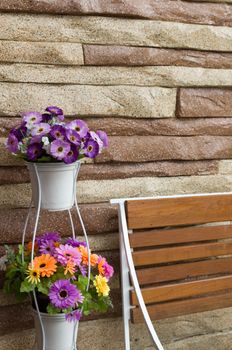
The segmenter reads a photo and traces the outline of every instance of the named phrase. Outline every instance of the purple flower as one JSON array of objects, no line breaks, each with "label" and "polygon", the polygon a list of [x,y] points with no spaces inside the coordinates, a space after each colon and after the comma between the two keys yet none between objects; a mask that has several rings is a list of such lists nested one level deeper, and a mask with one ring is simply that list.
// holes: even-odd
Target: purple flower
[{"label": "purple flower", "polygon": [[98,155],[99,151],[99,145],[96,141],[89,139],[85,145],[85,147],[83,151],[85,156],[90,158],[94,158]]},{"label": "purple flower", "polygon": [[102,140],[100,138],[95,132],[92,131],[88,132],[90,133],[90,136],[94,141],[98,143],[99,147],[99,152],[100,154],[104,146]]},{"label": "purple flower", "polygon": [[31,127],[35,124],[40,123],[42,120],[42,115],[38,112],[26,112],[22,114],[23,120],[23,121],[27,123],[26,124],[27,127]]},{"label": "purple flower", "polygon": [[104,271],[104,275],[108,280],[113,276],[114,272],[114,271],[113,267],[106,262],[103,264]]},{"label": "purple flower", "polygon": [[66,265],[68,261],[70,261],[71,260],[75,265],[79,265],[81,262],[81,254],[76,248],[66,244],[65,245],[61,244],[60,246],[56,248],[56,257],[59,262],[63,265]]},{"label": "purple flower", "polygon": [[65,315],[65,317],[66,321],[70,322],[75,321],[73,322],[78,321],[81,319],[82,315],[82,314],[81,310],[77,310],[79,309],[75,310]]},{"label": "purple flower", "polygon": [[16,136],[12,133],[10,133],[7,140],[6,145],[6,146],[9,151],[13,153],[17,153],[18,151],[18,140]]},{"label": "purple flower", "polygon": [[66,139],[65,135],[66,137],[66,131],[64,127],[60,125],[54,125],[51,130],[50,133],[50,135],[55,139],[64,140]]},{"label": "purple flower", "polygon": [[37,237],[36,240],[39,245],[43,242],[47,240],[55,242],[59,242],[61,240],[60,236],[58,232],[46,232],[42,235]]},{"label": "purple flower", "polygon": [[82,242],[77,240],[78,239],[72,238],[71,237],[66,240],[66,244],[68,244],[72,246],[73,247],[79,247],[81,245],[85,247],[86,247],[86,242]]},{"label": "purple flower", "polygon": [[63,160],[68,154],[71,148],[70,144],[67,142],[60,140],[56,140],[51,143],[51,145],[50,152],[53,157],[59,160]]},{"label": "purple flower", "polygon": [[49,124],[45,123],[40,123],[35,125],[34,125],[31,131],[31,134],[32,136],[41,135],[41,136],[45,135],[49,133],[51,129],[51,126]]},{"label": "purple flower", "polygon": [[30,161],[34,161],[38,159],[42,154],[43,152],[42,145],[38,143],[32,143],[34,144],[30,144],[27,149],[27,157]]},{"label": "purple flower", "polygon": [[74,145],[71,145],[70,150],[67,154],[63,159],[66,164],[70,164],[76,161],[77,161],[79,154],[78,150],[77,149]]},{"label": "purple flower", "polygon": [[21,141],[25,136],[26,138],[27,129],[24,123],[18,128],[15,128],[11,129],[10,134],[12,134],[19,140],[17,141]]},{"label": "purple flower", "polygon": [[45,122],[46,123],[50,121],[51,119],[52,121],[52,115],[48,113],[43,113],[42,116],[42,122]]},{"label": "purple flower", "polygon": [[83,297],[81,293],[77,288],[76,286],[72,284],[69,280],[64,280],[60,279],[53,283],[51,287],[49,292],[49,296],[51,304],[58,308],[63,309],[76,306],[78,302],[82,303],[84,298]]},{"label": "purple flower", "polygon": [[63,121],[64,119],[63,110],[60,108],[56,106],[48,106],[46,109],[47,112],[51,113],[52,116],[55,116],[59,119],[57,120]]},{"label": "purple flower", "polygon": [[84,138],[87,133],[89,129],[87,125],[84,121],[79,119],[80,120],[76,119],[78,120],[75,120],[67,124],[66,127],[69,129],[75,130],[80,136],[82,138],[83,136]]},{"label": "purple flower", "polygon": [[76,145],[80,145],[81,141],[80,135],[77,133],[78,132],[72,129],[67,129],[66,132],[66,136],[68,140],[72,143]]},{"label": "purple flower", "polygon": [[48,106],[45,110],[50,113],[54,115],[62,115],[63,117],[63,110],[60,108],[56,106]]},{"label": "purple flower", "polygon": [[79,268],[82,275],[85,276],[87,275],[87,266],[85,265],[79,265]]},{"label": "purple flower", "polygon": [[97,134],[103,143],[104,147],[108,147],[109,143],[108,137],[106,133],[107,132],[105,132],[101,130],[97,130],[96,134]]},{"label": "purple flower", "polygon": [[53,255],[55,251],[54,241],[50,240],[46,240],[42,241],[39,248],[39,252],[42,254],[48,254]]},{"label": "purple flower", "polygon": [[42,139],[43,136],[41,135],[35,135],[37,136],[33,136],[30,141],[30,144],[36,143],[40,143]]}]

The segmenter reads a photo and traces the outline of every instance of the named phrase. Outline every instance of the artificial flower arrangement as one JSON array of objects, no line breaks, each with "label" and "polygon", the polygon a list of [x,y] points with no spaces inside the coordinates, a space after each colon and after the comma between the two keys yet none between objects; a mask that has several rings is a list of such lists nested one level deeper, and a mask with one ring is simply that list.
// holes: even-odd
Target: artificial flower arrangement
[{"label": "artificial flower arrangement", "polygon": [[31,262],[32,241],[25,246],[24,253],[24,263],[22,257],[22,246],[20,245],[16,253],[10,247],[6,246],[6,254],[2,259],[2,263],[5,267],[6,272],[5,275],[4,290],[7,292],[14,292],[21,300],[34,291],[36,293],[40,311],[46,312],[50,314],[64,313],[67,321],[77,321],[81,319],[82,314],[87,315],[92,311],[105,312],[112,304],[109,294],[110,290],[108,283],[114,272],[113,267],[109,265],[105,258],[99,255],[93,254],[90,255],[91,274],[89,287],[87,291],[88,277],[87,278],[88,261],[88,254],[85,242],[81,242],[75,239],[71,238],[66,239],[62,242],[60,234],[56,232],[47,232],[40,236],[37,236],[34,247],[34,260]]},{"label": "artificial flower arrangement", "polygon": [[101,130],[95,132],[90,130],[85,121],[78,119],[68,122],[64,122],[64,114],[61,108],[54,106],[50,106],[45,109],[45,113],[33,112],[28,112],[22,113],[22,121],[21,125],[10,130],[6,145],[10,152],[27,161],[32,162],[63,162],[69,164],[81,159],[85,157],[90,158],[95,158],[104,148],[108,146],[108,138],[106,133]]}]

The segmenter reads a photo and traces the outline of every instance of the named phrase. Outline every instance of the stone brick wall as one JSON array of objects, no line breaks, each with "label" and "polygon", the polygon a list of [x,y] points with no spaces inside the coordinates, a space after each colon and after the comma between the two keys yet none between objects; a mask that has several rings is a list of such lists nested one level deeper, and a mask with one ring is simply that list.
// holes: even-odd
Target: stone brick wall
[{"label": "stone brick wall", "polygon": [[[20,242],[23,224],[30,197],[30,189],[28,173],[22,163],[5,152],[4,141],[9,130],[19,119],[19,112],[27,110],[40,110],[49,105],[60,105],[69,117],[84,117],[91,127],[104,129],[110,136],[110,148],[93,163],[83,164],[79,178],[78,189],[82,212],[93,248],[107,255],[116,268],[116,277],[112,286],[115,308],[112,313],[99,319],[82,321],[80,329],[80,349],[123,349],[118,266],[117,211],[109,205],[109,199],[114,197],[145,196],[164,194],[223,191],[232,191],[232,89],[232,0],[191,1],[169,0],[40,0],[0,0],[0,222],[0,254],[5,243],[14,245]],[[231,309],[172,319],[156,323],[158,332],[167,350],[231,349]],[[31,348],[34,334],[28,304],[17,304],[14,298],[5,297],[0,289],[0,350],[19,350]],[[45,213],[39,230],[56,228],[69,235],[65,213],[58,216]],[[143,326],[132,327],[133,350],[151,349],[151,342]]]}]

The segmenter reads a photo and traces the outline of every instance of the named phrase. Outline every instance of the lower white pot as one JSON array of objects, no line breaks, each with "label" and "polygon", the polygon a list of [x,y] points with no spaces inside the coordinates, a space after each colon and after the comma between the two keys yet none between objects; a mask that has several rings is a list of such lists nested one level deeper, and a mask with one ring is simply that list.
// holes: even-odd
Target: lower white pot
[{"label": "lower white pot", "polygon": [[[45,335],[45,350],[75,350],[76,339],[75,334],[75,325],[79,326],[74,322],[67,322],[65,319],[65,314],[58,314],[52,315],[44,313],[40,313],[44,329]],[[35,343],[32,350],[43,350],[43,340],[41,327],[39,319],[37,312],[33,310],[36,334]]]}]

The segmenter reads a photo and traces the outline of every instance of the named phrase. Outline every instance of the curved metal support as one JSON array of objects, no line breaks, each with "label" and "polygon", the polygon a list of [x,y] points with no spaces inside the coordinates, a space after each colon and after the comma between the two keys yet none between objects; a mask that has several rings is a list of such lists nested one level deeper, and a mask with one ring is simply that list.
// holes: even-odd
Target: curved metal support
[{"label": "curved metal support", "polygon": [[27,228],[29,220],[30,215],[33,202],[32,198],[30,204],[30,206],[29,207],[27,216],[25,222],[23,231],[22,240],[22,263],[24,263],[24,254],[25,240]]},{"label": "curved metal support", "polygon": [[[125,212],[124,203],[120,203],[119,205],[121,225],[123,244],[125,249],[125,252],[130,273],[132,281],[136,294],[137,298],[147,326],[151,336],[153,340],[157,350],[164,350],[164,349],[157,335],[152,323],[145,304],[144,301],[138,281],[133,261],[128,235],[128,230]],[[126,350],[130,348],[130,344],[128,344]]]}]

